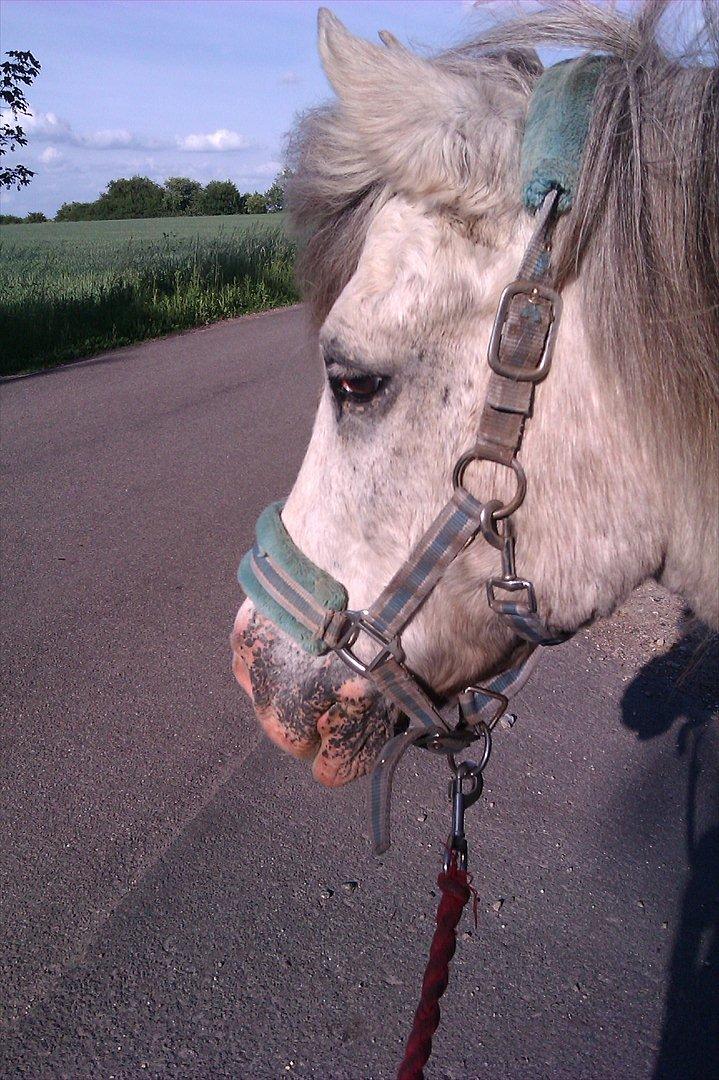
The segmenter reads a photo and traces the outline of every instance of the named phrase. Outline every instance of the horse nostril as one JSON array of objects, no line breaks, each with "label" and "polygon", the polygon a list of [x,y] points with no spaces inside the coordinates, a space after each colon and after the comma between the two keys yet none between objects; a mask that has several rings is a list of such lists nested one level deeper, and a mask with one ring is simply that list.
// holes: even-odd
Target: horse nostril
[{"label": "horse nostril", "polygon": [[320,736],[314,727],[310,726],[306,729],[301,726],[288,724],[287,719],[280,708],[272,704],[261,706],[256,705],[255,710],[259,722],[265,733],[276,745],[296,758],[310,760],[314,758],[320,744]]}]

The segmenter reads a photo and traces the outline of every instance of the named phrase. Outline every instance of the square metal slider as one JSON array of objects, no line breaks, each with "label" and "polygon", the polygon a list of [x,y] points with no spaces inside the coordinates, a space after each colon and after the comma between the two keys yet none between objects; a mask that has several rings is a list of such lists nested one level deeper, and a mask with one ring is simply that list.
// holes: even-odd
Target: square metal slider
[{"label": "square metal slider", "polygon": [[[556,290],[540,283],[523,279],[517,279],[506,286],[502,293],[490,339],[488,351],[488,361],[491,368],[498,374],[514,381],[538,383],[546,377],[550,369],[562,307],[562,298]],[[538,365],[531,369],[521,368],[501,361],[500,352],[503,331],[507,321],[511,302],[517,296],[525,296],[528,302],[533,303],[537,297],[551,303],[551,320]]]}]

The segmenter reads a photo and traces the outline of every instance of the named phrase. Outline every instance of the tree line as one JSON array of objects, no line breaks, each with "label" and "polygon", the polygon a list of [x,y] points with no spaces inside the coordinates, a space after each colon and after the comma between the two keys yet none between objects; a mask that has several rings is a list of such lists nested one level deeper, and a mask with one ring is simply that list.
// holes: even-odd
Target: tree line
[{"label": "tree line", "polygon": [[[161,185],[144,176],[117,179],[110,182],[104,192],[93,202],[70,202],[62,204],[55,216],[55,221],[80,221],[194,215],[216,215],[273,213],[284,209],[284,184],[289,172],[284,169],[265,192],[241,193],[232,180],[210,182],[204,185],[187,177],[170,177]],[[0,147],[0,158],[27,144],[27,138],[18,120],[31,113],[23,90],[32,84],[41,69],[39,61],[28,51],[10,50],[0,65]],[[24,165],[7,166],[5,162],[0,162],[0,189],[15,187],[19,190],[29,184],[35,173]],[[44,222],[48,220],[43,212],[33,211],[23,217],[0,213],[0,224]]]},{"label": "tree line", "polygon": [[[265,192],[241,193],[232,180],[211,181],[204,185],[187,177],[170,177],[160,185],[147,177],[135,176],[111,181],[103,193],[94,202],[67,202],[60,207],[55,216],[54,221],[79,221],[158,217],[274,213],[284,209],[284,184],[288,174],[284,169]],[[49,220],[40,212],[31,212],[24,218],[11,215],[0,215],[0,224],[19,223],[33,223]]]}]

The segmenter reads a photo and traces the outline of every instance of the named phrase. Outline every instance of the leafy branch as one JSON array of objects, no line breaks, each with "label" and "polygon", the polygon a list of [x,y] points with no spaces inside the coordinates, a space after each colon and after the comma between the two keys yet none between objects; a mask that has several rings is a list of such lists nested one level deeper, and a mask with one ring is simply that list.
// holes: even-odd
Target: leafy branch
[{"label": "leafy branch", "polygon": [[[0,64],[0,107],[3,111],[0,115],[0,157],[27,145],[27,138],[17,118],[31,113],[22,87],[29,87],[40,72],[41,65],[31,52],[12,50],[6,53],[7,60]],[[26,166],[19,164],[13,167],[0,167],[0,187],[9,188],[14,186],[19,190],[30,182],[35,173]]]}]

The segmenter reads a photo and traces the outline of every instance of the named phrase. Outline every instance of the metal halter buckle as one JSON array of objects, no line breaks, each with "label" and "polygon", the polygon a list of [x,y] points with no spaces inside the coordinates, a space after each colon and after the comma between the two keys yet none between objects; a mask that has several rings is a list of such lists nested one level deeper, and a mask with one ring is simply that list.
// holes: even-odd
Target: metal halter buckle
[{"label": "metal halter buckle", "polygon": [[468,726],[446,730],[437,728],[429,731],[414,741],[415,746],[433,753],[451,756],[467,749],[480,736]]},{"label": "metal halter buckle", "polygon": [[490,734],[506,711],[509,705],[509,700],[506,695],[485,687],[469,685],[460,696],[460,714],[465,714],[461,701],[467,695],[474,697],[478,695],[491,699],[496,702],[495,712],[489,720],[481,722],[477,725],[468,725],[469,730],[473,730],[486,738],[485,727]]},{"label": "metal halter buckle", "polygon": [[[334,650],[339,657],[354,671],[363,676],[369,675],[390,654],[397,662],[402,663],[405,658],[397,637],[387,640],[374,626],[368,619],[368,610],[364,610],[350,610],[346,612],[350,625],[343,637]],[[361,660],[352,650],[359,637],[360,633],[364,633],[373,641],[381,647],[373,658],[367,663]]]},{"label": "metal halter buckle", "polygon": [[484,688],[470,686],[463,693],[479,693],[496,701],[497,705],[496,711],[489,721],[481,720],[477,723],[471,724],[464,719],[461,707],[459,709],[460,721],[455,728],[447,730],[436,728],[427,732],[415,741],[415,746],[434,753],[447,755],[452,770],[457,768],[454,755],[463,751],[478,740],[482,740],[482,754],[478,768],[481,772],[488,762],[492,747],[492,730],[508,706],[508,700],[505,695]]},{"label": "metal halter buckle", "polygon": [[[488,351],[488,362],[493,371],[500,375],[515,381],[538,383],[546,377],[550,369],[562,307],[561,295],[555,289],[536,281],[518,279],[511,283],[503,290],[491,334]],[[500,349],[502,332],[509,316],[509,308],[514,296],[525,295],[530,303],[536,303],[536,297],[546,301],[551,305],[551,319],[539,362],[535,368],[529,369],[505,363],[500,359]]]}]

